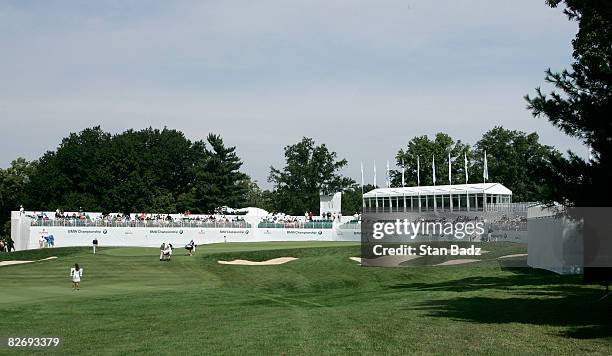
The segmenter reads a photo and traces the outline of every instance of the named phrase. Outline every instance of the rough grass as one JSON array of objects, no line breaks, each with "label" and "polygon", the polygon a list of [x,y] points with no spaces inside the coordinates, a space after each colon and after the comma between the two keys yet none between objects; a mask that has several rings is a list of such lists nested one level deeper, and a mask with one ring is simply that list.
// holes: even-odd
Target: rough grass
[{"label": "rough grass", "polygon": [[[137,248],[102,248],[95,257],[88,249],[75,248],[28,251],[0,256],[0,260],[17,259],[32,260],[58,255],[56,260],[0,268],[0,336],[61,336],[65,343],[58,349],[41,352],[68,354],[317,354],[547,354],[612,354],[612,300],[598,301],[604,291],[600,286],[583,284],[578,276],[563,276],[526,269],[501,269],[495,258],[500,255],[525,252],[524,246],[504,243],[485,244],[482,248],[491,252],[481,257],[483,261],[467,265],[436,267],[415,265],[398,268],[364,268],[347,257],[360,255],[358,244],[320,243],[301,243],[221,244],[201,247],[192,258],[179,249],[171,262],[159,262],[157,249]],[[259,261],[282,256],[292,256],[300,259],[280,266],[237,266],[219,265],[216,260],[241,258]],[[69,266],[76,262],[85,268],[82,290],[73,293],[68,278]],[[0,348],[0,353],[24,353]]]}]

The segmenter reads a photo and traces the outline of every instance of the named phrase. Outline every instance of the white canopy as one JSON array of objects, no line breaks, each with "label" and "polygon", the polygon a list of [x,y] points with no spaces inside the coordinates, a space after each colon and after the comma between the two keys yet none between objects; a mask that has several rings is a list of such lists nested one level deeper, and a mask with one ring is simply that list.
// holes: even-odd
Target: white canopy
[{"label": "white canopy", "polygon": [[479,183],[475,184],[442,185],[434,186],[401,187],[391,188],[378,188],[368,192],[363,195],[364,198],[368,198],[390,196],[407,196],[442,195],[468,193],[470,194],[483,193],[495,195],[512,195],[512,191],[499,183]]},{"label": "white canopy", "polygon": [[263,209],[255,207],[246,207],[248,208],[236,209],[233,211],[238,212],[242,212],[240,213],[246,212],[246,216],[266,217],[270,213]]}]

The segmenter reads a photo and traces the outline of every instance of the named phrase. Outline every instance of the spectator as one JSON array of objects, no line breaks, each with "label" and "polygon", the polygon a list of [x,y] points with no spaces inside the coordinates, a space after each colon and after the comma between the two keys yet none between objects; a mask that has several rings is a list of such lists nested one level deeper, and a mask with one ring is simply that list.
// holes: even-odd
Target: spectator
[{"label": "spectator", "polygon": [[46,237],[47,243],[47,247],[52,247],[50,248],[54,247],[54,236],[50,234]]},{"label": "spectator", "polygon": [[164,257],[164,252],[166,249],[166,244],[164,243],[162,243],[160,247],[160,261],[162,261]]},{"label": "spectator", "polygon": [[7,252],[13,252],[15,251],[14,242],[12,239],[9,239],[7,243],[5,248]]},{"label": "spectator", "polygon": [[81,269],[78,264],[75,264],[73,268],[71,268],[70,273],[71,280],[72,282],[72,286],[73,290],[80,290],[80,283],[83,272],[83,271],[82,267]]},{"label": "spectator", "polygon": [[188,255],[191,256],[193,255],[195,248],[195,244],[193,240],[191,240],[185,247],[185,248],[188,252]]}]

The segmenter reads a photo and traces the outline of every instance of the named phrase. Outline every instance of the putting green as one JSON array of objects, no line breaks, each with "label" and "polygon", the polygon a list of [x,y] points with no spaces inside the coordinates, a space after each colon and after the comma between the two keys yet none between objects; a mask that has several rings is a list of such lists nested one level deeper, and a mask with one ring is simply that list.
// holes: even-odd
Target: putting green
[{"label": "putting green", "polygon": [[[418,353],[441,354],[612,354],[612,300],[597,301],[603,292],[601,286],[583,285],[579,276],[563,276],[526,269],[501,269],[496,257],[527,252],[525,246],[508,243],[481,244],[489,253],[480,257],[481,261],[462,265],[433,267],[424,265],[444,262],[437,258],[415,260],[401,268],[364,268],[348,258],[359,255],[359,246],[352,243],[284,242],[269,243],[219,244],[199,247],[195,256],[187,256],[184,249],[177,248],[171,262],[160,262],[157,248],[101,248],[96,256],[87,248],[48,249],[0,255],[0,260],[38,260],[53,255],[58,259],[28,264],[0,267],[0,336],[58,336],[63,338],[63,346],[47,353],[70,354],[358,354],[403,354]],[[262,261],[290,255],[299,259],[282,265],[253,267],[217,264],[218,260],[242,259]],[[82,290],[72,292],[68,277],[69,267],[78,262],[84,269]],[[0,354],[24,352],[0,347]]]}]

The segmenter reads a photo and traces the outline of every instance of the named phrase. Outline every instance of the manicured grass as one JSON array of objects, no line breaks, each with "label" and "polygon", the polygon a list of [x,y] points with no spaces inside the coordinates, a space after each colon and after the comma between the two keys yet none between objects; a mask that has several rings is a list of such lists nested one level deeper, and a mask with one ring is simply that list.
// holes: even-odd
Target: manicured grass
[{"label": "manicured grass", "polygon": [[[525,252],[525,246],[506,243],[484,244],[482,249],[492,251],[481,257],[483,261],[467,265],[432,267],[415,264],[399,268],[364,268],[347,257],[359,255],[359,246],[353,243],[277,243],[223,244],[200,247],[195,256],[189,257],[179,248],[171,262],[159,262],[156,248],[103,248],[95,256],[86,248],[54,249],[0,255],[0,259],[34,260],[57,255],[55,260],[0,268],[0,336],[60,336],[65,340],[60,349],[41,352],[64,354],[272,354],[478,354],[612,354],[612,299],[598,300],[604,292],[600,286],[584,285],[579,276],[563,276],[526,269],[501,269],[496,256]],[[218,259],[263,260],[283,256],[300,257],[297,261],[277,266],[230,266],[217,264]],[[68,278],[69,267],[76,261],[85,269],[81,291],[72,292]],[[0,353],[25,353],[0,348]]]}]

